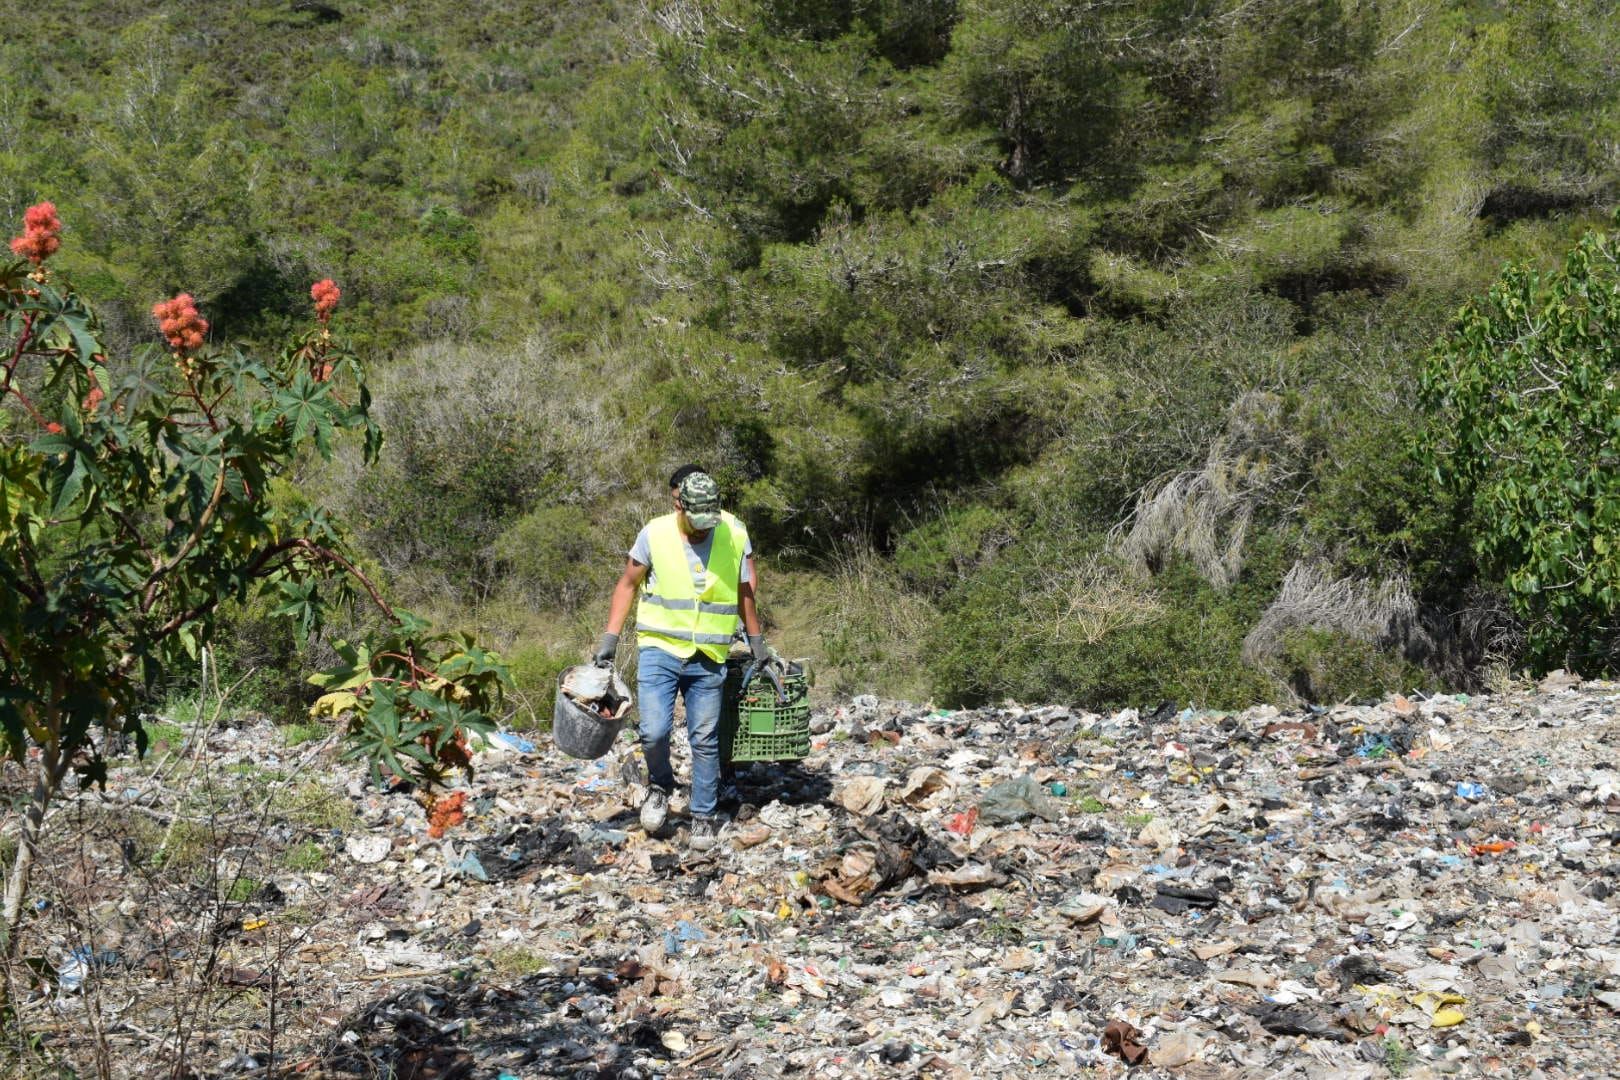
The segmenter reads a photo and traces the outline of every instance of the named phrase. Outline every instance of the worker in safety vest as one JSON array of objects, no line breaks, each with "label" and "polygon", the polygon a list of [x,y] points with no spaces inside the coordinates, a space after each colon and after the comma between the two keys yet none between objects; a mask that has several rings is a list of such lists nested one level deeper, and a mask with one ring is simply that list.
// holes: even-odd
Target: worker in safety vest
[{"label": "worker in safety vest", "polygon": [[717,813],[721,775],[719,724],[727,657],[740,616],[752,654],[759,661],[769,657],[756,607],[757,579],[751,545],[744,524],[722,509],[718,484],[696,464],[680,468],[669,479],[675,511],[650,521],[639,533],[611,599],[607,626],[593,659],[611,665],[632,601],[637,599],[639,730],[650,786],[640,808],[640,825],[651,835],[665,826],[674,779],[669,757],[676,695],[684,697],[688,740],[692,760],[689,847],[705,851],[717,843],[721,823]]}]

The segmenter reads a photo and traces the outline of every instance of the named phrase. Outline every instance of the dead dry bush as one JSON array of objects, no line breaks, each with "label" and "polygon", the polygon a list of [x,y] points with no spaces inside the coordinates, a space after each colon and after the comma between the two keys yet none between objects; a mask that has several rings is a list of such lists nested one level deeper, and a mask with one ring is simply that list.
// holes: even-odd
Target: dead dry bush
[{"label": "dead dry bush", "polygon": [[1419,608],[1404,577],[1370,581],[1337,577],[1325,563],[1297,561],[1285,577],[1278,595],[1245,638],[1242,653],[1244,661],[1262,668],[1279,654],[1289,633],[1296,630],[1330,631],[1408,657],[1432,656],[1437,652],[1434,638],[1422,624]]},{"label": "dead dry bush", "polygon": [[272,1061],[282,1062],[321,1029],[327,1004],[305,991],[300,950],[308,946],[332,905],[305,876],[286,873],[290,863],[320,857],[336,817],[334,795],[352,818],[347,801],[311,778],[332,751],[330,741],[289,751],[273,768],[242,760],[228,767],[217,764],[218,741],[229,736],[216,709],[211,720],[196,724],[180,745],[161,748],[138,764],[105,748],[114,770],[108,791],[82,790],[64,796],[50,812],[18,959],[4,970],[0,1022],[0,1074],[23,1077],[91,1077],[113,1080],[230,1074],[257,1075]]},{"label": "dead dry bush", "polygon": [[1188,558],[1208,582],[1222,588],[1235,581],[1243,566],[1244,544],[1257,511],[1287,492],[1302,476],[1293,460],[1299,448],[1297,436],[1289,430],[1282,400],[1275,394],[1254,390],[1238,398],[1229,408],[1225,431],[1210,444],[1202,466],[1170,475],[1142,490],[1130,517],[1113,531],[1113,548],[1127,563],[1156,574],[1175,556]]},{"label": "dead dry bush", "polygon": [[1147,575],[1137,568],[1106,556],[1094,556],[1073,567],[1057,564],[1041,589],[1039,606],[1051,616],[1043,623],[1050,634],[1047,643],[1054,646],[1093,646],[1112,633],[1148,622],[1164,613],[1164,608]]}]

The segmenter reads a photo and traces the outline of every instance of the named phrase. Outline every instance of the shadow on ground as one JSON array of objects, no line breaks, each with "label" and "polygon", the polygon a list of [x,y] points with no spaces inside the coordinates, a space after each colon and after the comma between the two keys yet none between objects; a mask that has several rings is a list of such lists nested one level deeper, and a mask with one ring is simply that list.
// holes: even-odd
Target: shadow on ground
[{"label": "shadow on ground", "polygon": [[[671,1020],[648,1016],[609,1029],[604,1025],[614,1000],[639,973],[634,962],[598,958],[574,971],[536,974],[506,986],[476,981],[449,981],[408,987],[369,1004],[344,1019],[338,1034],[311,1065],[326,1077],[390,1077],[399,1080],[497,1080],[501,1077],[558,1077],[633,1080],[649,1075],[649,1062],[673,1056],[663,1041]],[[703,1075],[685,1065],[667,1075]],[[714,1058],[731,1046],[716,1044]]]}]

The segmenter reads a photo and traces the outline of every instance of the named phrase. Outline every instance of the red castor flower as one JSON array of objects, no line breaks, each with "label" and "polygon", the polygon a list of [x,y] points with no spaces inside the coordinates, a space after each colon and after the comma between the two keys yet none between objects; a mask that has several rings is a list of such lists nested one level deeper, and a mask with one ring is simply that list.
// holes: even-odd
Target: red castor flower
[{"label": "red castor flower", "polygon": [[11,239],[10,247],[14,254],[27,259],[37,266],[59,249],[62,224],[53,203],[45,201],[28,208],[24,215],[24,235]]},{"label": "red castor flower", "polygon": [[465,807],[467,792],[457,791],[434,801],[429,808],[429,836],[435,839],[442,838],[448,829],[461,824],[466,820]]},{"label": "red castor flower", "polygon": [[328,278],[317,282],[311,287],[311,296],[314,301],[318,320],[325,324],[341,299],[341,290],[332,279]]},{"label": "red castor flower", "polygon": [[200,317],[193,297],[188,293],[183,293],[170,300],[156,303],[151,310],[170,346],[178,350],[195,350],[203,345],[209,326],[208,322]]}]

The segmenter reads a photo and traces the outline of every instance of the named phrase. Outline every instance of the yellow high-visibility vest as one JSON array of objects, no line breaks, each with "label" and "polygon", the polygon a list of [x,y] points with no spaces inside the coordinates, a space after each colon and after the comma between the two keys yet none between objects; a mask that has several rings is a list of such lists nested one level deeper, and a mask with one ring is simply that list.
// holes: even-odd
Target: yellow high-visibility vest
[{"label": "yellow high-visibility vest", "polygon": [[746,529],[738,519],[722,510],[720,523],[714,529],[710,553],[700,581],[696,580],[675,512],[655,519],[647,527],[652,566],[639,598],[636,629],[640,646],[656,646],[684,659],[700,652],[721,663],[726,659],[739,618],[738,599],[743,558],[747,545]]}]

